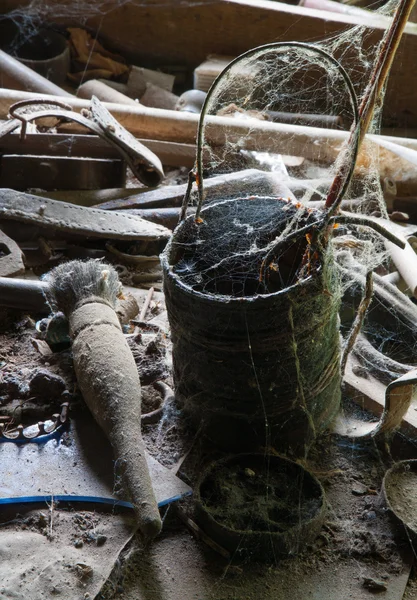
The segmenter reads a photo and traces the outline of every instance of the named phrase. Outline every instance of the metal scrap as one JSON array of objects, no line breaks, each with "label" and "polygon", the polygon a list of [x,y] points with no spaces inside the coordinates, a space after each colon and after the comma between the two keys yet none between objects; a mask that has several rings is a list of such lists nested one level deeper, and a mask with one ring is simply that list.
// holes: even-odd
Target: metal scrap
[{"label": "metal scrap", "polygon": [[[14,119],[19,119],[22,123],[21,138],[25,137],[28,123],[40,119],[52,117],[61,121],[73,121],[83,126],[105,140],[116,149],[120,155],[128,164],[137,178],[146,185],[157,186],[164,176],[162,164],[158,157],[135,138],[117,122],[97,98],[93,97],[91,103],[91,113],[79,114],[72,110],[70,106],[58,101],[23,100],[12,105],[9,110]],[[33,110],[40,104],[45,104],[44,110]],[[18,110],[25,108],[25,113]]]}]

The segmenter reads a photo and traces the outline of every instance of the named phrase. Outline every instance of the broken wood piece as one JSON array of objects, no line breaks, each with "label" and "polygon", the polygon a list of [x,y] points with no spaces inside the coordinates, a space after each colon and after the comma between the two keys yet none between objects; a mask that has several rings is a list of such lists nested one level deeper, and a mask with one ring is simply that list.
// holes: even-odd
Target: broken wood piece
[{"label": "broken wood piece", "polygon": [[[19,134],[10,132],[21,126],[17,119],[4,122],[0,129],[0,154],[38,154],[58,156],[77,156],[95,158],[107,158],[120,159],[120,153],[104,139],[94,135],[63,133],[27,133],[23,142]],[[138,139],[137,140],[157,156],[163,165],[181,167],[179,166],[192,167],[195,161],[195,146],[190,144],[183,144],[151,140]],[[67,193],[57,189],[56,194]]]},{"label": "broken wood piece", "polygon": [[78,87],[77,94],[78,97],[91,100],[94,95],[101,101],[131,105],[136,105],[137,103],[133,99],[108,85],[102,81],[92,79],[84,83]]},{"label": "broken wood piece", "polygon": [[212,54],[208,56],[205,61],[195,68],[194,73],[194,87],[196,90],[200,90],[207,93],[216,78],[217,78],[224,69],[235,57]]},{"label": "broken wood piece", "polygon": [[97,81],[101,82],[115,90],[126,96],[128,96],[127,89],[127,84],[114,81],[107,79],[97,79]]},{"label": "broken wood piece", "polygon": [[[11,132],[2,137],[0,132],[0,155],[10,154],[23,155],[41,155],[50,156],[81,157],[115,159],[120,159],[120,155],[118,151],[104,139],[95,135],[84,134],[50,133],[26,133],[24,140],[20,134]],[[13,123],[12,119],[4,123]],[[21,123],[16,118],[18,127]]]},{"label": "broken wood piece", "polygon": [[178,100],[178,96],[162,88],[151,83],[147,83],[145,91],[140,98],[140,103],[145,106],[171,110],[175,110]]},{"label": "broken wood piece", "polygon": [[64,233],[70,236],[125,240],[139,240],[158,241],[162,242],[170,237],[170,231],[162,226],[151,223],[135,216],[74,205],[7,189],[0,189],[0,224],[4,229],[13,230],[17,222],[26,223],[48,232],[51,237]]},{"label": "broken wood piece", "polygon": [[172,75],[136,66],[132,66],[130,70],[127,85],[127,92],[131,97],[140,99],[143,94],[145,93],[147,84],[149,83],[172,93],[175,77]]},{"label": "broken wood piece", "polygon": [[[139,320],[138,318],[139,323],[145,321],[146,314],[149,308],[154,292],[154,287],[150,287],[150,288],[144,302],[139,315]],[[136,325],[135,326],[134,335],[135,335],[139,334],[140,330],[140,326]],[[143,418],[142,421],[143,423]]]},{"label": "broken wood piece", "polygon": [[154,291],[155,290],[152,286],[149,290],[148,294],[142,307],[140,312],[139,319],[140,321],[144,321],[152,299]]},{"label": "broken wood piece", "polygon": [[12,88],[29,92],[36,92],[48,94],[61,97],[73,97],[71,94],[22,63],[5,52],[0,49],[0,86],[6,88]]},{"label": "broken wood piece", "polygon": [[154,256],[131,254],[123,252],[115,247],[108,241],[106,244],[106,249],[109,253],[113,254],[118,261],[122,264],[130,265],[139,266],[143,269],[147,269],[153,266],[160,264],[159,256],[154,255]]}]

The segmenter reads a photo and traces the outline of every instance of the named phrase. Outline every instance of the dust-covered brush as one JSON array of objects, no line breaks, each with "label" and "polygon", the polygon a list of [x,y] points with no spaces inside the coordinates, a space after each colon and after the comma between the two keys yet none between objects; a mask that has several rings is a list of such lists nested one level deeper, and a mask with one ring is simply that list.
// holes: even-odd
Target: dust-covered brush
[{"label": "dust-covered brush", "polygon": [[122,467],[124,480],[134,507],[138,527],[145,540],[152,540],[160,531],[162,525],[148,469],[143,440],[141,436],[141,390],[139,376],[133,356],[123,334],[115,309],[122,288],[114,267],[95,261],[71,261],[53,269],[46,277],[48,287],[45,291],[46,298],[54,311],[62,311],[68,319],[72,344],[74,367],[79,387],[86,402],[95,419],[107,436],[112,445],[117,463]]}]

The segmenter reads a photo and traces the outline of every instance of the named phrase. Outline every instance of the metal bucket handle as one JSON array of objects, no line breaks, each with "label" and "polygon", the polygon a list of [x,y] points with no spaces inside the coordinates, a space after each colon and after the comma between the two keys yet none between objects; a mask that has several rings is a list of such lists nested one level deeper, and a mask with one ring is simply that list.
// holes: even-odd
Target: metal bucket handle
[{"label": "metal bucket handle", "polygon": [[259,46],[244,53],[230,62],[214,81],[208,92],[201,111],[197,135],[197,146],[195,172],[191,171],[189,175],[189,179],[186,193],[184,197],[180,221],[184,219],[188,205],[194,178],[196,180],[198,191],[198,200],[195,219],[199,219],[204,197],[203,168],[203,141],[204,123],[209,103],[213,95],[217,90],[222,80],[235,65],[244,59],[276,49],[284,51],[290,48],[301,48],[320,55],[327,62],[336,67],[343,79],[347,89],[353,114],[353,119],[351,130],[356,136],[356,143],[353,150],[353,154],[349,170],[335,202],[328,212],[329,216],[334,213],[350,182],[354,169],[358,147],[358,134],[359,112],[357,96],[349,76],[338,60],[321,48],[308,43],[298,42],[277,42]]}]

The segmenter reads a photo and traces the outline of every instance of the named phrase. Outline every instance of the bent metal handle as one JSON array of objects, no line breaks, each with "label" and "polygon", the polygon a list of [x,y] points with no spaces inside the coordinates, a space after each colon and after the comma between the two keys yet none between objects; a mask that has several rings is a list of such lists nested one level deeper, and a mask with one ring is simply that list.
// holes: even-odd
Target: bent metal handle
[{"label": "bent metal handle", "polygon": [[[352,128],[356,128],[359,116],[357,97],[351,79],[343,67],[335,58],[319,47],[311,44],[299,42],[277,42],[263,45],[250,50],[244,53],[230,62],[215,80],[208,92],[201,111],[197,135],[196,171],[195,175],[198,189],[198,201],[195,219],[199,219],[204,197],[203,168],[203,152],[204,122],[212,97],[219,87],[225,77],[237,63],[256,56],[257,55],[261,56],[266,53],[271,51],[284,52],[291,48],[298,48],[306,50],[310,53],[315,53],[338,70],[346,86],[354,118],[353,119]],[[339,196],[343,195],[352,175],[356,160],[352,160],[350,170],[346,175]],[[185,212],[185,207],[188,205],[191,188],[192,179],[190,177],[188,189],[184,198],[183,209],[183,215]]]},{"label": "bent metal handle", "polygon": [[393,432],[399,427],[409,408],[413,397],[413,391],[414,387],[417,383],[417,369],[413,369],[407,373],[402,375],[393,381],[386,387],[385,394],[385,406],[379,422],[361,422],[348,418],[339,416],[333,428],[333,432],[342,436],[357,439],[367,439],[376,438]]}]

